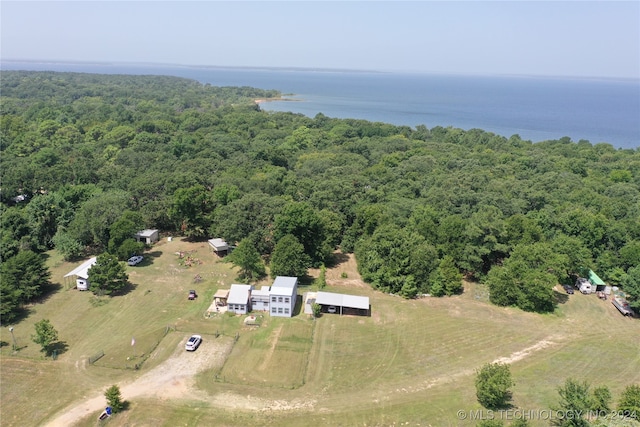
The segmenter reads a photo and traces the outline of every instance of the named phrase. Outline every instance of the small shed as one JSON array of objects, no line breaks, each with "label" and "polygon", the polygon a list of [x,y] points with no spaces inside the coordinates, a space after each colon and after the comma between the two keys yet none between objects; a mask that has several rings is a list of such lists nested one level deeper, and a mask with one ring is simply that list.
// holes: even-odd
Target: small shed
[{"label": "small shed", "polygon": [[219,256],[223,256],[227,255],[229,250],[229,246],[226,241],[220,238],[215,238],[208,240],[209,245],[213,252],[217,254]]},{"label": "small shed", "polygon": [[304,307],[304,313],[309,315],[313,314],[313,306],[316,302],[317,293],[315,292],[308,292],[303,295]]},{"label": "small shed", "polygon": [[89,276],[88,272],[91,267],[96,263],[97,259],[95,256],[80,265],[64,276],[64,278],[75,277],[76,287],[79,291],[83,291],[88,290],[89,286],[88,276]]},{"label": "small shed", "polygon": [[136,233],[135,237],[136,241],[145,243],[146,244],[153,244],[159,240],[159,231],[156,229],[146,229]]},{"label": "small shed", "polygon": [[591,283],[593,288],[595,288],[591,290],[597,292],[601,292],[605,291],[606,285],[606,284],[596,273],[591,270],[589,270],[588,277],[589,282]]}]

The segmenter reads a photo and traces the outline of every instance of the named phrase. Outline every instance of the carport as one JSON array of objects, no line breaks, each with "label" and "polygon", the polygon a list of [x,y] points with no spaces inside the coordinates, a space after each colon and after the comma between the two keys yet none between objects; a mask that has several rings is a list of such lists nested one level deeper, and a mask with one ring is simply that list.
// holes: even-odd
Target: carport
[{"label": "carport", "polygon": [[370,303],[368,297],[359,296],[318,291],[317,293],[315,302],[321,306],[321,312],[325,313],[329,313],[330,307],[335,309],[335,313],[342,315],[351,315],[370,316]]}]

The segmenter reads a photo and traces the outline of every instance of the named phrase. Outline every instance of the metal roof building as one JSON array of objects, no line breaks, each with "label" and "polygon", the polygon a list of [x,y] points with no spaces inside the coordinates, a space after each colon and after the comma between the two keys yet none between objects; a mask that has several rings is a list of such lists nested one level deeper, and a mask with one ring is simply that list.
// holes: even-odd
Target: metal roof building
[{"label": "metal roof building", "polygon": [[273,295],[280,295],[293,296],[297,288],[297,277],[277,276],[274,280],[273,284],[271,285],[270,292]]},{"label": "metal roof building", "polygon": [[227,302],[228,310],[236,313],[237,314],[245,314],[250,311],[250,305],[249,301],[251,289],[251,286],[246,284],[232,284],[230,288],[228,297]]},{"label": "metal roof building", "polygon": [[230,249],[228,243],[224,240],[220,238],[214,238],[208,240],[209,245],[213,251],[214,252],[219,255],[222,256],[226,255]]},{"label": "metal roof building", "polygon": [[328,312],[328,307],[336,307],[337,311],[336,312],[340,314],[348,314],[369,315],[370,311],[370,302],[368,297],[334,293],[318,291],[315,299],[315,303],[320,304],[323,312]]},{"label": "metal roof building", "polygon": [[65,275],[64,278],[75,276],[76,278],[76,288],[79,290],[87,290],[89,286],[88,277],[89,276],[88,271],[97,261],[97,257],[93,257],[83,263],[70,272]]}]

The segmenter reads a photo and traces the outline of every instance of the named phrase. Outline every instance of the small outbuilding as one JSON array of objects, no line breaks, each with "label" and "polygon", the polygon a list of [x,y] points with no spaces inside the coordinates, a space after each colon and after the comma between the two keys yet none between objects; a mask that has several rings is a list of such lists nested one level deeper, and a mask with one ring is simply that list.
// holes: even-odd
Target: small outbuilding
[{"label": "small outbuilding", "polygon": [[321,312],[325,313],[348,314],[352,315],[369,316],[370,314],[370,303],[368,297],[318,291],[316,294],[315,302],[321,306]]},{"label": "small outbuilding", "polygon": [[226,241],[220,238],[214,238],[209,240],[208,241],[209,245],[213,252],[219,256],[224,256],[228,254],[229,250],[229,246]]},{"label": "small outbuilding", "polygon": [[135,238],[137,242],[140,242],[151,245],[159,240],[159,231],[156,229],[146,229],[136,233]]},{"label": "small outbuilding", "polygon": [[84,291],[88,290],[89,286],[88,273],[89,269],[96,263],[98,257],[94,257],[84,262],[73,270],[65,275],[64,278],[73,277],[75,276],[76,289],[80,291]]},{"label": "small outbuilding", "polygon": [[594,292],[604,292],[606,287],[606,283],[594,272],[591,270],[589,270],[588,277],[588,279],[594,289],[591,290]]},{"label": "small outbuilding", "polygon": [[313,313],[313,306],[316,302],[317,292],[306,292],[308,293],[304,293],[303,297],[304,305],[304,313],[307,314],[312,315]]}]

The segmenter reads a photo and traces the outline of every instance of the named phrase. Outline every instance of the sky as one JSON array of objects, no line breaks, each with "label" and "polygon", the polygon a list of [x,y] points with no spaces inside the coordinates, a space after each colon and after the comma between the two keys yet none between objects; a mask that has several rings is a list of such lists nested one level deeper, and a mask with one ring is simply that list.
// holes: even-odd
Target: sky
[{"label": "sky", "polygon": [[498,1],[494,2],[432,1],[281,1],[105,1],[19,1],[1,0],[0,5],[0,59],[6,60],[125,62],[239,67],[287,67],[320,69],[365,70],[448,74],[521,75],[624,78],[640,79],[640,1]]}]

